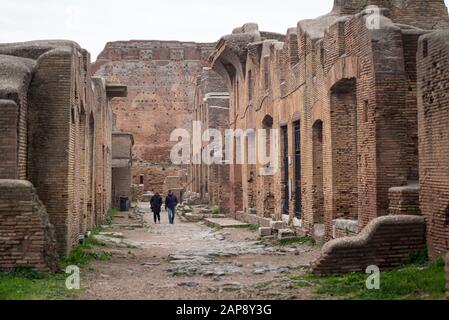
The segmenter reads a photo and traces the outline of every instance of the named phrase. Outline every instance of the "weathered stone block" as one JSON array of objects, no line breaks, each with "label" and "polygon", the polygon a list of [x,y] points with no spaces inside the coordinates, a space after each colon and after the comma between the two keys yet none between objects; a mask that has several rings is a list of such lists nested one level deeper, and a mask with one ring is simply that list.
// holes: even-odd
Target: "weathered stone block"
[{"label": "weathered stone block", "polygon": [[270,224],[270,228],[272,228],[272,229],[277,231],[281,229],[284,229],[288,227],[287,224],[282,221],[271,221]]},{"label": "weathered stone block", "polygon": [[259,229],[259,235],[260,237],[264,237],[271,236],[272,234],[272,229],[270,228],[262,227],[260,228]]},{"label": "weathered stone block", "polygon": [[278,231],[278,240],[284,240],[293,238],[297,235],[296,234],[293,230],[289,229],[281,229],[279,230]]}]

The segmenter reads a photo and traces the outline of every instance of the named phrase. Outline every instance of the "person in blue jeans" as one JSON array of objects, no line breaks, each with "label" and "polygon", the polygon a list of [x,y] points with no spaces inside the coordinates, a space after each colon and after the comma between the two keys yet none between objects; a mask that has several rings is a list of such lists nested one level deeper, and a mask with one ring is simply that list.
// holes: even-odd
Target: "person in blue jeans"
[{"label": "person in blue jeans", "polygon": [[174,224],[175,217],[176,211],[176,206],[178,205],[178,201],[177,197],[173,194],[171,190],[168,193],[168,195],[165,200],[165,207],[168,212],[169,222],[170,224]]}]

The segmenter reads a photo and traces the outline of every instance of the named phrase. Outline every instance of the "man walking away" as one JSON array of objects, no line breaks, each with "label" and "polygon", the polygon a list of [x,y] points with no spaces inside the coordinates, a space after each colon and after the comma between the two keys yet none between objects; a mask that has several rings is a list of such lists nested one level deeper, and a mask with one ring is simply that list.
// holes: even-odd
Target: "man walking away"
[{"label": "man walking away", "polygon": [[160,212],[161,214],[161,209],[163,202],[162,197],[158,194],[160,193],[156,193],[151,199],[150,201],[151,207],[152,212],[153,210],[154,217],[154,221],[156,225],[158,221],[159,223],[161,223]]},{"label": "man walking away", "polygon": [[177,197],[173,194],[171,190],[168,192],[168,196],[166,198],[165,203],[165,207],[168,212],[168,215],[170,224],[174,224],[175,217],[176,211],[176,207],[178,203],[178,201]]}]

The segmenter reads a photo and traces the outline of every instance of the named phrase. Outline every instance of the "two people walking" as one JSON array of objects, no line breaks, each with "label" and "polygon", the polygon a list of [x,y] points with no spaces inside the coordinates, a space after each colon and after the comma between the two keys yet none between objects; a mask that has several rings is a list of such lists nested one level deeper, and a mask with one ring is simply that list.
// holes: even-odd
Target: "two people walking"
[{"label": "two people walking", "polygon": [[[170,224],[174,224],[175,217],[176,213],[176,208],[178,204],[178,200],[171,190],[170,190],[167,195],[165,199],[165,208],[168,212],[169,222]],[[161,222],[160,214],[163,203],[163,200],[159,193],[157,193],[151,198],[150,202],[151,206],[151,210],[153,211],[154,217],[154,222],[156,223]]]}]

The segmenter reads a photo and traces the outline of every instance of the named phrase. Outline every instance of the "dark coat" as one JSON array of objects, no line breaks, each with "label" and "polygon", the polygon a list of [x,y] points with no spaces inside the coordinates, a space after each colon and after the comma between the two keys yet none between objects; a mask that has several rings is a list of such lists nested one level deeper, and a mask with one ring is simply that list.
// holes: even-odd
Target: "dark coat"
[{"label": "dark coat", "polygon": [[161,208],[163,203],[162,197],[158,196],[153,196],[150,201],[152,211],[156,213],[160,213],[161,212]]},{"label": "dark coat", "polygon": [[175,209],[178,203],[178,200],[176,196],[172,194],[167,196],[165,202],[165,206],[166,208]]}]

